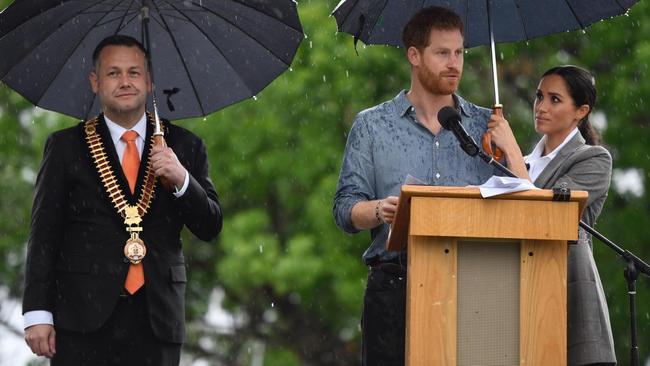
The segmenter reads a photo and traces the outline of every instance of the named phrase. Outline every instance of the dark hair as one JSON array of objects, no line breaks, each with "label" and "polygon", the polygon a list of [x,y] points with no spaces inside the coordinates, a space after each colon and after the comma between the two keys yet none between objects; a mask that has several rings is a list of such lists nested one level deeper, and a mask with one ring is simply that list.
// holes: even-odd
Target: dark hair
[{"label": "dark hair", "polygon": [[402,38],[403,44],[406,50],[413,46],[420,50],[428,46],[431,29],[442,30],[458,30],[463,36],[464,32],[464,26],[462,21],[456,13],[446,8],[435,6],[429,6],[421,9],[412,17],[403,29]]},{"label": "dark hair", "polygon": [[571,65],[564,65],[551,68],[544,73],[542,77],[550,75],[557,75],[563,78],[576,107],[581,106],[585,104],[589,106],[589,111],[585,117],[577,124],[580,132],[585,139],[587,144],[592,145],[599,145],[601,141],[601,136],[591,124],[589,116],[596,103],[597,93],[594,76],[587,70],[577,66]]},{"label": "dark hair", "polygon": [[[142,44],[134,38],[130,36],[117,34],[104,38],[96,47],[94,51],[92,56],[93,64],[96,70],[98,67],[98,63],[100,54],[102,50],[106,47],[111,46],[115,46],[136,47],[142,51],[145,56],[145,61],[147,61],[147,53],[144,48]],[[145,67],[148,67],[147,62],[145,62]]]}]

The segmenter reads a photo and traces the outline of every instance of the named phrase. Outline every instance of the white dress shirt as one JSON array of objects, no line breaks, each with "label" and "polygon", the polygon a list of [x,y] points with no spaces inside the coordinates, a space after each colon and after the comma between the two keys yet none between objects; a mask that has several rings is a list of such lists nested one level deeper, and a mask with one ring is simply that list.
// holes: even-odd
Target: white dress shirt
[{"label": "white dress shirt", "polygon": [[546,136],[543,137],[537,144],[532,153],[524,157],[525,163],[529,165],[529,175],[532,181],[535,181],[550,162],[556,157],[559,152],[578,132],[577,126],[564,140],[561,144],[550,153],[545,156],[542,156],[546,140]]}]

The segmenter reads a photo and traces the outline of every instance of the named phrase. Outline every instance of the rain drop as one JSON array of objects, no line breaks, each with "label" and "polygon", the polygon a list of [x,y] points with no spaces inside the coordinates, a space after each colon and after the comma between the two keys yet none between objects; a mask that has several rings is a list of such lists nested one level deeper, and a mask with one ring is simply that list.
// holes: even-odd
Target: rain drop
[{"label": "rain drop", "polygon": [[254,98],[252,99],[256,101],[257,100],[257,96],[255,94],[252,98]]},{"label": "rain drop", "polygon": [[260,253],[263,253],[263,246],[261,245],[259,245],[259,249]]},{"label": "rain drop", "polygon": [[271,302],[271,307],[274,308],[274,304],[275,303]]},{"label": "rain drop", "polygon": [[327,82],[326,75],[323,74],[323,82]]},{"label": "rain drop", "polygon": [[313,48],[313,44],[311,40],[310,39],[309,46],[310,49]]}]

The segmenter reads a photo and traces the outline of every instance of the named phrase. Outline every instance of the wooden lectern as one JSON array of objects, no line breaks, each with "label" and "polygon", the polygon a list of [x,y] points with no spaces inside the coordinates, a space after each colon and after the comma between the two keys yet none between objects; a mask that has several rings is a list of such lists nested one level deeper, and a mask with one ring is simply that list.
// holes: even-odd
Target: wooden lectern
[{"label": "wooden lectern", "polygon": [[551,190],[535,190],[504,195],[483,199],[478,188],[415,186],[404,185],[401,191],[398,210],[387,244],[388,250],[402,250],[408,244],[408,265],[406,327],[406,366],[523,365],[566,365],[567,353],[566,337],[567,311],[567,240],[577,240],[579,218],[587,198],[587,191],[572,191],[568,202],[555,202]]}]

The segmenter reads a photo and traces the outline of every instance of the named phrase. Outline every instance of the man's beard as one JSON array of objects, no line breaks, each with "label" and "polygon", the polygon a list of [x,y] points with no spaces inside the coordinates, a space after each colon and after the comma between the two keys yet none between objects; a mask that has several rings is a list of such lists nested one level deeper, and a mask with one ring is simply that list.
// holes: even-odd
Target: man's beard
[{"label": "man's beard", "polygon": [[424,66],[417,71],[420,82],[424,89],[430,93],[436,95],[449,95],[453,94],[456,90],[458,86],[458,82],[452,82],[446,81],[443,77],[443,75],[451,74],[458,75],[460,80],[460,73],[450,72],[445,73],[436,75]]}]

